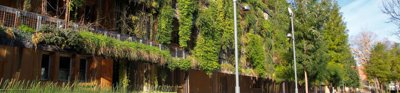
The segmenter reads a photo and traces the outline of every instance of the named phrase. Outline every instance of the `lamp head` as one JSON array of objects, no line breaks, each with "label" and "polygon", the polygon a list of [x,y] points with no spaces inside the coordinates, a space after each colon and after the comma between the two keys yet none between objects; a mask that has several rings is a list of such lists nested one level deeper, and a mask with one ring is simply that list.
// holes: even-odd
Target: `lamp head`
[{"label": "lamp head", "polygon": [[292,37],[292,35],[293,34],[289,33],[287,35],[288,38]]},{"label": "lamp head", "polygon": [[288,11],[290,15],[293,15],[293,12],[290,7],[288,7]]}]

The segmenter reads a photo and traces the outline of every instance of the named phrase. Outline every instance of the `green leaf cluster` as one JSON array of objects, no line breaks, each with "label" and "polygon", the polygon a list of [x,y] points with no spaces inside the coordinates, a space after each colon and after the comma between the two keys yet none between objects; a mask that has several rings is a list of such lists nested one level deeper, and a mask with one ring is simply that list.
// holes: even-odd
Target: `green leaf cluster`
[{"label": "green leaf cluster", "polygon": [[265,50],[263,45],[262,38],[261,36],[250,33],[247,33],[247,39],[246,52],[247,52],[246,54],[249,60],[252,64],[255,69],[255,70],[259,76],[261,76],[265,77],[267,73],[267,63]]},{"label": "green leaf cluster", "polygon": [[135,60],[141,60],[156,63],[160,63],[162,64],[167,62],[171,60],[171,55],[170,57],[169,51],[160,50],[159,48],[142,44],[140,43],[125,41],[118,40],[114,38],[108,37],[103,35],[95,34],[91,32],[85,31],[80,31],[79,34],[83,39],[82,46],[81,46],[85,52],[86,52],[99,55],[104,55],[108,56],[122,59]]},{"label": "green leaf cluster", "polygon": [[193,26],[194,15],[193,15],[197,8],[196,1],[194,0],[177,0],[177,4],[179,20],[179,45],[184,48],[186,48],[188,46],[187,44],[190,39]]},{"label": "green leaf cluster", "polygon": [[172,39],[172,33],[174,25],[173,24],[173,20],[175,13],[175,11],[170,5],[166,4],[164,5],[163,5],[160,11],[160,13],[158,17],[158,28],[157,39],[160,43],[165,44],[170,44]]},{"label": "green leaf cluster", "polygon": [[42,33],[42,41],[44,41],[40,44],[49,45],[53,45],[58,46],[62,49],[66,48],[69,49],[75,49],[79,50],[81,47],[81,43],[82,39],[77,32],[75,32],[70,29],[60,29],[55,27],[49,26],[43,26],[41,30],[38,32]]},{"label": "green leaf cluster", "polygon": [[382,84],[388,83],[393,80],[398,81],[398,78],[391,78],[393,77],[397,77],[398,73],[399,64],[395,64],[398,63],[398,48],[393,48],[394,51],[392,53],[390,47],[386,44],[382,42],[378,42],[372,49],[369,62],[365,65],[366,69],[367,77],[372,80],[378,80],[377,83],[384,83]]},{"label": "green leaf cluster", "polygon": [[196,21],[196,26],[197,26],[200,32],[198,37],[197,40],[196,45],[193,51],[193,54],[196,59],[198,63],[199,68],[204,71],[208,74],[210,75],[214,71],[215,71],[220,68],[219,59],[220,48],[221,44],[220,42],[221,32],[217,27],[216,23],[214,19],[215,16],[212,14],[213,9],[206,9],[201,12],[197,22]]},{"label": "green leaf cluster", "polygon": [[[84,29],[80,29],[79,31],[74,31],[67,29],[60,29],[50,26],[45,26],[38,32],[42,34],[42,38],[39,42],[40,45],[48,45],[57,47],[62,50],[66,49],[74,51],[80,53],[87,53],[97,55],[101,55],[115,58],[120,59],[127,59],[131,61],[135,61],[138,60],[143,61],[163,64],[171,61],[172,59],[171,55],[170,55],[169,51],[161,50],[157,47],[145,45],[140,43],[120,40],[100,34],[93,33],[88,31]],[[22,42],[23,40],[27,40],[27,42],[32,42],[32,38],[28,37],[34,33],[24,33],[24,31],[13,31],[16,37],[15,42]],[[6,33],[6,31],[0,29],[1,33],[0,35],[3,36],[2,33]],[[186,69],[191,66],[178,66]],[[5,37],[1,37],[2,40]]]},{"label": "green leaf cluster", "polygon": [[172,70],[178,69],[187,71],[191,69],[191,65],[192,65],[191,61],[187,59],[173,58],[171,59],[173,60],[168,63],[168,68]]}]

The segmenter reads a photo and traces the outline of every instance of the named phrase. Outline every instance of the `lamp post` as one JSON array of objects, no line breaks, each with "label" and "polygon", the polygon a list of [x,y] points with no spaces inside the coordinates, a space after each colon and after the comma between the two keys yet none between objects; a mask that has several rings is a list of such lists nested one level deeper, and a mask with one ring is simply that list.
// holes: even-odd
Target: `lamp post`
[{"label": "lamp post", "polygon": [[292,46],[293,52],[293,60],[294,66],[295,82],[295,93],[298,93],[298,88],[297,77],[297,73],[296,58],[295,44],[294,29],[294,23],[293,25],[294,14],[289,6],[288,11],[289,13],[291,17],[290,16],[291,20],[291,35],[290,33],[286,36],[291,37],[292,37],[292,41],[293,47]]},{"label": "lamp post", "polygon": [[240,93],[239,80],[238,64],[238,47],[237,32],[237,15],[236,11],[237,13],[236,9],[237,3],[236,5],[237,1],[238,0],[233,0],[234,16],[234,40],[235,56],[235,80],[236,84],[235,89],[235,93]]}]

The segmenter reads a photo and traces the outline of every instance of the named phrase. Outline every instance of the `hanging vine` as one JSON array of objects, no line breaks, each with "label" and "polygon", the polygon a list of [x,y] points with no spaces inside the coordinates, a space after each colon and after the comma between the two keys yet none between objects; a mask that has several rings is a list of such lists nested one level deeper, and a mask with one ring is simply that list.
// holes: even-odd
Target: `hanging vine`
[{"label": "hanging vine", "polygon": [[260,76],[264,76],[263,77],[267,74],[266,70],[267,72],[266,65],[267,67],[266,61],[267,61],[265,57],[267,57],[264,55],[266,55],[262,40],[262,37],[258,35],[250,33],[246,33],[247,41],[243,41],[246,43],[246,54],[248,57],[248,62],[249,60],[252,64],[252,67],[255,68],[256,73]]},{"label": "hanging vine", "polygon": [[194,20],[193,14],[195,11],[197,6],[195,4],[195,0],[177,0],[179,21],[179,43],[181,47],[186,48],[187,46],[187,42],[190,40],[191,32],[193,24],[193,18]]},{"label": "hanging vine", "polygon": [[160,13],[160,15],[158,17],[159,22],[158,25],[158,30],[157,39],[160,43],[165,44],[170,44],[172,38],[171,34],[173,30],[173,26],[175,26],[171,23],[173,23],[174,12],[175,13],[173,8],[170,5],[166,4],[161,8]]},{"label": "hanging vine", "polygon": [[195,25],[199,28],[200,32],[200,33],[197,39],[196,46],[194,49],[194,53],[193,54],[198,62],[199,68],[204,71],[209,75],[214,71],[220,68],[219,59],[219,55],[221,48],[220,49],[221,43],[221,37],[222,31],[216,27],[219,27],[216,23],[214,16],[213,9],[206,9],[201,12],[198,20]]}]

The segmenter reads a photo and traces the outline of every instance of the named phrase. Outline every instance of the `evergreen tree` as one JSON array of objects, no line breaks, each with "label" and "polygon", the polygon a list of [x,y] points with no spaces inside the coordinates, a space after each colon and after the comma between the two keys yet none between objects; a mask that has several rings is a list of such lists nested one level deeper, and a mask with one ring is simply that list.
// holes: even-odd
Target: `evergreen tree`
[{"label": "evergreen tree", "polygon": [[[347,41],[348,37],[346,33],[346,27],[344,23],[340,14],[339,7],[337,3],[333,3],[332,6],[331,11],[330,9],[328,20],[325,24],[323,32],[324,38],[328,46],[328,53],[330,57],[328,67],[332,67],[336,69],[329,69],[328,72],[330,73],[329,80],[328,80],[333,86],[337,87],[344,84],[347,85],[357,85],[359,79],[358,78],[357,71],[351,67],[355,67],[355,61],[351,54],[350,47]],[[357,86],[353,86],[351,87],[355,87]]]},{"label": "evergreen tree", "polygon": [[369,79],[374,80],[377,88],[383,85],[388,82],[389,82],[389,78],[391,74],[391,67],[389,54],[387,50],[387,46],[384,43],[380,42],[379,41],[373,48],[371,52],[370,63],[369,61],[367,65],[366,63],[366,68],[367,76]]},{"label": "evergreen tree", "polygon": [[309,82],[313,86],[319,85],[325,81],[328,77],[326,66],[329,60],[328,49],[327,43],[326,43],[322,32],[324,31],[325,22],[328,17],[328,13],[330,8],[330,0],[323,1],[311,0],[300,0],[296,2],[298,7],[295,9],[295,28],[296,48],[298,66],[297,68],[300,75],[298,75],[300,79],[298,80],[304,80],[306,89],[306,93],[308,93],[308,88]]}]

